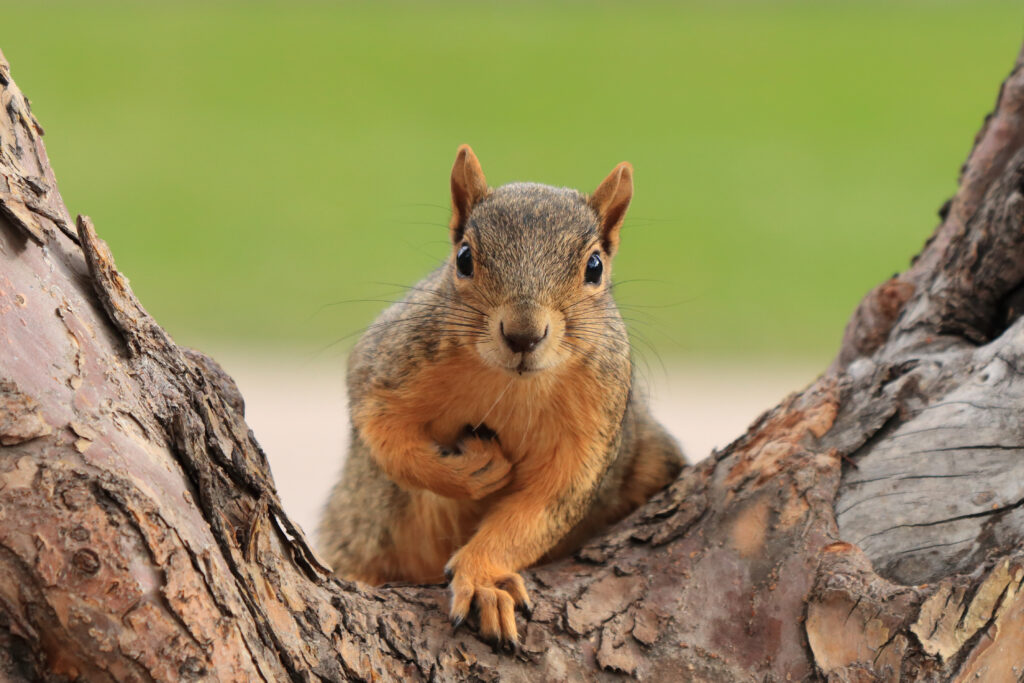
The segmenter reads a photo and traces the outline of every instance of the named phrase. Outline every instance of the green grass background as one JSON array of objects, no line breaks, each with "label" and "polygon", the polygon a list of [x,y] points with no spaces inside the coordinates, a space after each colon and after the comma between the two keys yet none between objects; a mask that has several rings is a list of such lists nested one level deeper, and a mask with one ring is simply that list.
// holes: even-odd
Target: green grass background
[{"label": "green grass background", "polygon": [[0,45],[47,132],[45,140],[69,209],[91,215],[145,305],[182,343],[325,346],[367,325],[383,303],[342,301],[393,297],[397,289],[384,283],[411,284],[447,254],[448,174],[457,144],[472,143],[492,184],[525,179],[591,190],[620,159],[636,168],[636,192],[616,266],[620,300],[638,320],[634,326],[663,356],[757,354],[825,358],[834,351],[847,316],[866,290],[906,265],[936,224],[935,210],[955,191],[957,171],[1024,38],[1024,6],[1010,1],[875,2],[550,3],[116,3],[0,2]]}]

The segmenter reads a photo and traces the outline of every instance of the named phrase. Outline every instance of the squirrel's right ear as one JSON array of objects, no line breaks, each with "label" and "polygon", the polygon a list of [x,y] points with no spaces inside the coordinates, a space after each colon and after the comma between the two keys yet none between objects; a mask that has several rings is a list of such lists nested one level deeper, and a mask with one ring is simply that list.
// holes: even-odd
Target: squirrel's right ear
[{"label": "squirrel's right ear", "polygon": [[478,159],[469,145],[463,144],[458,149],[451,176],[452,206],[453,211],[450,226],[450,232],[453,243],[458,243],[462,238],[466,221],[473,206],[487,195],[488,189],[485,177]]},{"label": "squirrel's right ear", "polygon": [[609,254],[614,254],[618,246],[620,229],[633,194],[633,169],[629,162],[620,162],[588,199],[589,206],[598,214],[600,222],[602,245]]}]

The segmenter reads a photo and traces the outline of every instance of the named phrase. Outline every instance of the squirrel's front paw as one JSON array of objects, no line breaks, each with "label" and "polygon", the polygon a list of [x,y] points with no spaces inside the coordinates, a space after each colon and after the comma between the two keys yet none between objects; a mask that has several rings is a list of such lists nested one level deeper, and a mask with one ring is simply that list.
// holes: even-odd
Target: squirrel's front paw
[{"label": "squirrel's front paw", "polygon": [[458,451],[441,455],[444,465],[449,469],[450,475],[444,483],[445,491],[440,491],[444,495],[454,498],[467,498],[478,500],[499,490],[509,483],[512,475],[511,465],[505,457],[497,438],[483,438],[473,435],[464,437],[458,444]]},{"label": "squirrel's front paw", "polygon": [[518,647],[518,633],[515,616],[516,608],[520,609],[529,618],[531,606],[523,578],[516,572],[501,570],[488,562],[475,561],[461,557],[458,552],[449,562],[444,571],[450,582],[451,598],[450,619],[457,628],[466,619],[472,606],[476,606],[479,616],[479,630],[482,637],[496,644]]}]

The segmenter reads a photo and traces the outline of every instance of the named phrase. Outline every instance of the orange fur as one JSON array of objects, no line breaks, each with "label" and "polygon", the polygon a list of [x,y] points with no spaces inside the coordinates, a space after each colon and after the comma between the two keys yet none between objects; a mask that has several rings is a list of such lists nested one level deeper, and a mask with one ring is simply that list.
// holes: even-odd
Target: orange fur
[{"label": "orange fur", "polygon": [[[383,394],[353,418],[377,457],[394,459],[394,464],[382,460],[381,467],[396,481],[412,487],[417,510],[395,524],[395,535],[415,541],[397,544],[400,550],[390,559],[412,580],[427,581],[439,578],[450,555],[480,526],[468,552],[500,558],[506,573],[528,566],[550,548],[539,542],[507,547],[503,540],[513,528],[516,538],[544,535],[544,508],[565,489],[568,481],[576,477],[596,477],[596,472],[587,473],[588,451],[602,446],[587,437],[600,431],[597,404],[602,398],[599,379],[557,368],[524,379],[485,365],[469,351],[443,364],[427,367],[403,388]],[[482,505],[470,499],[457,500],[437,494],[450,488],[452,474],[438,465],[433,443],[454,445],[464,425],[486,422],[501,436],[500,451],[513,466],[511,482]],[[421,458],[410,453],[428,453]]]}]

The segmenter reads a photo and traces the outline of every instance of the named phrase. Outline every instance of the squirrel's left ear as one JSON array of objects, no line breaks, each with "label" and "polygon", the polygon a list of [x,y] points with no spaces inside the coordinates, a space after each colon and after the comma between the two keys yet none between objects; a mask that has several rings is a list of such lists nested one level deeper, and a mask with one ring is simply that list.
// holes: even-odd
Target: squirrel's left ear
[{"label": "squirrel's left ear", "polygon": [[599,216],[603,248],[610,254],[614,254],[618,246],[620,229],[633,194],[633,169],[629,162],[621,162],[602,182],[589,198],[588,203]]},{"label": "squirrel's left ear", "polygon": [[461,241],[467,218],[474,205],[486,196],[488,188],[480,163],[469,144],[463,144],[458,149],[457,156],[451,173],[452,215],[450,226],[450,231],[452,242],[457,243]]}]

